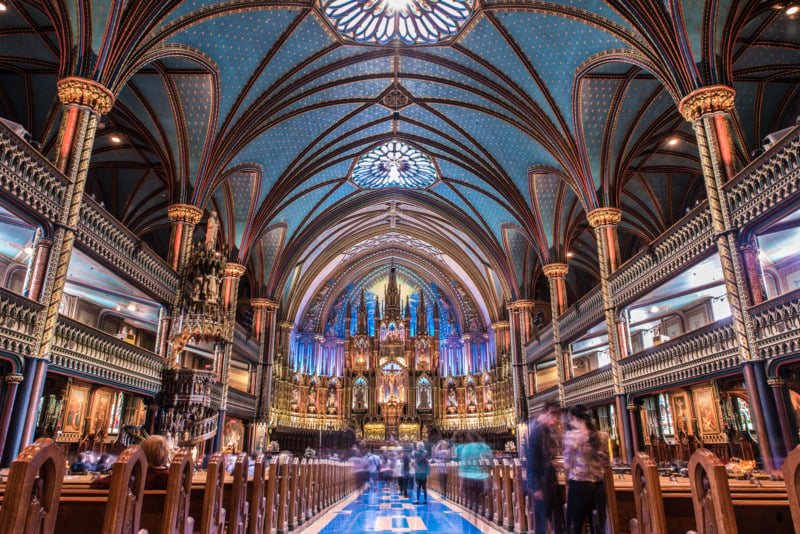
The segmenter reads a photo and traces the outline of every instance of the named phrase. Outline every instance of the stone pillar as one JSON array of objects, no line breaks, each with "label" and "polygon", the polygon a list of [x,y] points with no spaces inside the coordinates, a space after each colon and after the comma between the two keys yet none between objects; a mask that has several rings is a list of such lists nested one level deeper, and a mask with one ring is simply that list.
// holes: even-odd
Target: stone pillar
[{"label": "stone pillar", "polygon": [[[759,398],[759,381],[753,368],[748,363],[758,359],[752,320],[747,311],[750,301],[746,273],[738,245],[738,230],[734,224],[729,203],[723,187],[735,175],[731,118],[734,107],[735,90],[725,86],[710,86],[695,90],[680,101],[679,109],[684,118],[691,123],[696,135],[701,165],[704,177],[713,228],[726,288],[727,297],[732,313],[732,322],[738,347],[740,360],[744,365],[745,384],[750,402],[752,415],[760,443],[770,443],[766,420],[775,413],[774,398],[770,395]],[[763,446],[762,452],[765,468],[771,470],[779,467],[769,446]]]},{"label": "stone pillar", "polygon": [[633,454],[640,452],[643,442],[640,409],[639,405],[632,401],[628,403],[627,408],[630,420]]},{"label": "stone pillar", "polygon": [[187,262],[194,229],[201,219],[202,215],[202,210],[194,205],[184,204],[175,204],[168,207],[167,215],[171,222],[171,230],[168,254],[168,263],[178,274],[182,275]]},{"label": "stone pillar", "polygon": [[620,209],[607,207],[593,210],[586,215],[589,223],[594,230],[596,238],[601,279],[601,291],[604,313],[608,336],[612,379],[616,401],[616,426],[622,433],[620,441],[620,456],[630,462],[633,456],[627,445],[631,440],[629,433],[630,427],[627,423],[625,398],[619,368],[619,361],[625,354],[625,345],[621,344],[615,309],[615,305],[608,278],[616,271],[620,264],[617,226],[621,220],[621,213]]},{"label": "stone pillar", "polygon": [[251,299],[251,305],[254,311],[253,334],[259,344],[259,369],[258,402],[257,421],[269,423],[269,418],[271,403],[273,372],[276,340],[276,314],[279,306],[276,302],[266,299]]},{"label": "stone pillar", "polygon": [[9,435],[8,431],[17,391],[19,384],[23,382],[23,375],[16,373],[12,373],[5,376],[4,380],[6,384],[5,392],[0,410],[0,434],[3,438],[0,441],[0,459],[2,455],[4,449],[5,443]]},{"label": "stone pillar", "polygon": [[753,305],[757,305],[767,300],[767,294],[763,276],[763,271],[759,255],[759,250],[754,242],[745,242],[740,244],[740,250],[748,284],[750,301]]},{"label": "stone pillar", "polygon": [[781,437],[784,443],[784,447],[786,451],[790,451],[794,449],[797,444],[796,435],[791,417],[789,409],[789,402],[785,379],[778,377],[776,378],[768,378],[766,383],[771,387],[776,406],[778,420],[781,432]]},{"label": "stone pillar", "polygon": [[36,237],[33,244],[33,252],[27,272],[23,289],[23,296],[35,301],[40,301],[42,296],[51,250],[53,245],[53,240],[41,237],[41,230],[37,229]]},{"label": "stone pillar", "polygon": [[563,263],[552,263],[542,267],[543,271],[549,282],[553,336],[554,352],[558,375],[558,382],[559,404],[565,407],[565,397],[564,384],[573,377],[571,358],[562,349],[560,334],[560,323],[559,319],[567,307],[566,283],[565,278],[568,272],[568,265]]}]

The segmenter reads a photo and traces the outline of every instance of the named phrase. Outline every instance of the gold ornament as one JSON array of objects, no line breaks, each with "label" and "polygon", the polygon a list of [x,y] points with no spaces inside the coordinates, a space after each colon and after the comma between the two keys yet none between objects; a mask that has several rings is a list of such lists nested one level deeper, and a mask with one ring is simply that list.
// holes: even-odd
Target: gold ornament
[{"label": "gold ornament", "polygon": [[606,207],[604,208],[600,208],[590,211],[587,215],[587,220],[592,228],[596,228],[602,226],[617,225],[621,220],[621,209]]},{"label": "gold ornament", "polygon": [[88,107],[99,114],[106,114],[112,109],[115,99],[113,93],[98,83],[87,79],[76,77],[70,77],[60,80],[57,84],[57,90],[60,101],[65,105],[72,104],[83,105]]},{"label": "gold ornament", "polygon": [[679,110],[686,120],[690,122],[694,122],[706,114],[722,112],[730,112],[734,107],[735,90],[729,87],[721,85],[702,87],[692,92],[681,100],[679,104]]},{"label": "gold ornament", "polygon": [[202,216],[202,211],[194,205],[184,204],[175,204],[168,207],[168,218],[174,222],[189,223],[195,225],[199,222]]},{"label": "gold ornament", "polygon": [[543,266],[543,272],[547,278],[563,278],[567,275],[569,268],[568,264],[560,263],[551,263]]},{"label": "gold ornament", "polygon": [[232,262],[228,262],[230,263],[226,263],[223,272],[223,277],[229,277],[240,278],[246,271],[246,267],[240,264]]},{"label": "gold ornament", "polygon": [[279,308],[278,303],[269,299],[263,298],[254,298],[250,300],[250,304],[253,309],[270,309],[274,310]]},{"label": "gold ornament", "polygon": [[23,382],[24,378],[25,377],[21,374],[14,373],[7,375],[4,379],[7,384],[19,384]]}]

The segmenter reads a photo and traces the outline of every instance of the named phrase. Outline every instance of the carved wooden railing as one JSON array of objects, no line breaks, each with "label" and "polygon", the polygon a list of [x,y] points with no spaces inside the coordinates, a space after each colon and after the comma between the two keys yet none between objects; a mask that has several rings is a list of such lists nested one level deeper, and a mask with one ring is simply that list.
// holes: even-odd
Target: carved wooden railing
[{"label": "carved wooden railing", "polygon": [[614,393],[610,366],[604,366],[568,381],[564,386],[565,396],[565,402],[569,405],[580,403],[588,404],[612,398]]},{"label": "carved wooden railing", "polygon": [[78,243],[88,249],[164,302],[171,303],[178,291],[179,279],[176,272],[159,256],[154,252],[135,235],[91,198],[84,196],[76,236]]},{"label": "carved wooden railing", "polygon": [[231,387],[228,391],[227,408],[229,413],[244,417],[254,417],[257,401],[255,396],[249,393],[235,389]]},{"label": "carved wooden railing", "polygon": [[646,390],[688,381],[706,376],[710,376],[737,367],[739,363],[739,355],[731,320],[727,319],[704,327],[654,347],[649,348],[621,361],[620,366],[622,380],[626,390],[635,391]]},{"label": "carved wooden railing", "polygon": [[160,391],[163,359],[154,353],[122,341],[106,333],[82,324],[64,316],[60,316],[56,326],[54,345],[52,351],[51,368],[60,369],[68,373],[95,377],[107,381],[114,382],[122,386],[151,394]]},{"label": "carved wooden railing", "polygon": [[15,354],[21,357],[32,355],[35,349],[36,340],[34,333],[36,317],[42,308],[40,304],[0,287],[0,346],[4,351]]},{"label": "carved wooden railing", "polygon": [[760,357],[767,359],[779,358],[786,355],[795,355],[800,344],[800,288],[791,292],[778,296],[750,309],[751,314],[758,339],[757,344]]},{"label": "carved wooden railing", "polygon": [[212,437],[217,433],[220,401],[218,394],[220,388],[216,381],[216,374],[212,371],[188,369],[166,369],[163,374],[163,391],[162,396],[165,413],[162,425],[162,432],[168,431],[176,436],[181,447],[189,447]]},{"label": "carved wooden railing", "polygon": [[534,414],[543,411],[545,403],[549,401],[558,402],[558,390],[556,386],[535,395],[528,397],[528,414]]},{"label": "carved wooden railing", "polygon": [[[76,235],[77,243],[91,251],[117,269],[164,302],[172,302],[178,289],[179,278],[166,262],[148,247],[142,244],[140,239],[92,199],[84,196]],[[0,122],[0,191],[17,204],[28,209],[44,221],[60,222],[68,183],[66,178],[51,162]]]},{"label": "carved wooden railing", "polygon": [[189,369],[168,369],[163,372],[164,382],[162,394],[164,406],[177,406],[183,404],[198,404],[207,406],[211,404],[211,392],[217,377],[213,371]]}]

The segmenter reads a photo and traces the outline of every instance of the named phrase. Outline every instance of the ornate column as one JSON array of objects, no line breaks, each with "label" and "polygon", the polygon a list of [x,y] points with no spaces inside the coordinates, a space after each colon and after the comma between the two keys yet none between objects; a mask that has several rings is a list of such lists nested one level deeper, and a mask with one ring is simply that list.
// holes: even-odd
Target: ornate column
[{"label": "ornate column", "polygon": [[757,305],[767,300],[767,294],[763,276],[763,271],[759,255],[759,250],[754,242],[742,242],[740,245],[740,250],[748,284],[750,301],[752,305]]},{"label": "ornate column", "polygon": [[561,406],[565,406],[565,397],[564,384],[573,377],[571,360],[568,353],[563,353],[560,335],[560,317],[567,308],[567,299],[565,278],[568,272],[568,265],[563,263],[552,263],[543,266],[543,272],[548,279],[550,291],[551,315],[551,323],[553,331],[554,354],[558,375],[558,384],[559,402]]},{"label": "ornate column", "polygon": [[622,384],[619,368],[619,361],[625,354],[624,344],[621,343],[615,310],[615,305],[608,278],[616,271],[620,264],[617,226],[621,220],[621,211],[616,208],[605,207],[596,209],[587,214],[587,218],[590,225],[594,230],[598,249],[598,257],[601,279],[601,292],[608,337],[612,379],[615,396],[615,410],[616,426],[622,433],[620,441],[620,453],[622,458],[626,458],[629,463],[632,459],[630,426],[626,413],[625,393]]},{"label": "ornate column", "polygon": [[18,387],[24,378],[22,374],[12,373],[5,376],[4,380],[6,384],[5,392],[0,410],[0,436],[4,436],[0,441],[0,459],[4,450],[5,442],[9,435],[8,431]]},{"label": "ornate column", "polygon": [[41,300],[42,292],[44,285],[51,251],[54,241],[43,237],[41,229],[37,229],[33,245],[33,251],[23,287],[23,295],[37,302]]},{"label": "ornate column", "polygon": [[729,203],[723,187],[735,175],[731,116],[734,106],[735,90],[725,86],[709,86],[695,90],[680,101],[679,110],[686,120],[691,122],[696,135],[701,165],[704,177],[714,233],[725,283],[740,360],[743,364],[744,377],[754,423],[762,446],[762,455],[766,469],[770,470],[779,467],[774,458],[784,458],[783,441],[771,443],[769,429],[778,425],[774,400],[771,395],[759,396],[759,391],[768,389],[764,369],[757,352],[752,320],[746,310],[750,303],[746,273],[738,247],[738,230],[734,224]]},{"label": "ornate column", "polygon": [[259,344],[259,381],[257,421],[268,423],[271,403],[272,387],[272,380],[276,340],[276,313],[279,307],[277,303],[268,299],[257,298],[250,301],[254,312],[253,334]]},{"label": "ornate column", "polygon": [[202,216],[202,210],[194,205],[184,204],[175,204],[168,207],[168,217],[172,224],[171,226],[170,243],[168,254],[168,262],[175,271],[181,274],[186,264],[193,234],[196,226],[200,221]]},{"label": "ornate column", "polygon": [[779,377],[766,379],[772,391],[775,402],[777,413],[781,431],[781,436],[786,450],[790,451],[794,449],[797,443],[796,434],[793,429],[794,426],[792,422],[789,407],[789,402],[785,379]]},{"label": "ornate column", "polygon": [[224,425],[224,421],[227,410],[227,404],[229,388],[229,372],[235,324],[235,314],[237,302],[239,281],[242,275],[246,272],[246,268],[241,264],[229,262],[225,264],[222,275],[221,300],[220,304],[225,312],[225,332],[223,338],[220,342],[221,347],[215,360],[220,357],[218,364],[219,374],[218,374],[222,389],[217,433],[214,439],[214,453],[220,449],[221,436]]},{"label": "ornate column", "polygon": [[630,402],[627,406],[628,413],[630,420],[630,424],[632,439],[632,446],[633,450],[632,454],[635,454],[641,451],[642,435],[640,409],[640,405],[634,402]]},{"label": "ornate column", "polygon": [[512,392],[514,396],[515,422],[517,426],[527,420],[527,394],[525,384],[525,345],[527,341],[525,314],[532,304],[530,300],[518,300],[508,304],[509,316],[509,342],[512,370]]}]

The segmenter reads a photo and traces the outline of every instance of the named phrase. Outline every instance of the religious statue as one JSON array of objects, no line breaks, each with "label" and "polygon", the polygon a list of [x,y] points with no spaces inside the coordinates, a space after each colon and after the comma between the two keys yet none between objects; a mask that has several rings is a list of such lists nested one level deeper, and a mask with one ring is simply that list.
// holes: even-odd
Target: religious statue
[{"label": "religious statue", "polygon": [[429,409],[430,407],[429,398],[427,388],[424,388],[420,390],[420,399],[419,408],[422,409]]},{"label": "religious statue", "polygon": [[327,404],[327,411],[328,415],[336,415],[337,411],[337,397],[335,389],[328,389]]},{"label": "religious statue", "polygon": [[217,277],[215,272],[213,271],[208,275],[206,277],[206,304],[209,306],[216,306],[218,303],[219,294]]},{"label": "religious statue", "polygon": [[309,389],[308,400],[308,413],[316,413],[317,394],[317,390],[315,386],[313,386]]},{"label": "religious statue", "polygon": [[364,407],[364,392],[362,388],[358,388],[356,392],[355,402],[356,408],[360,410],[365,408]]},{"label": "religious statue", "polygon": [[457,412],[457,400],[455,387],[451,386],[448,390],[447,411],[449,414],[453,414]]},{"label": "religious statue", "polygon": [[212,251],[215,249],[218,236],[219,226],[216,210],[211,212],[208,219],[205,238],[205,249],[208,251]]}]

